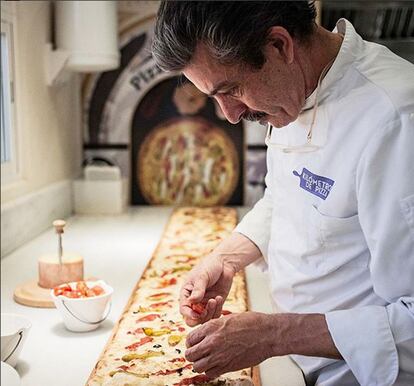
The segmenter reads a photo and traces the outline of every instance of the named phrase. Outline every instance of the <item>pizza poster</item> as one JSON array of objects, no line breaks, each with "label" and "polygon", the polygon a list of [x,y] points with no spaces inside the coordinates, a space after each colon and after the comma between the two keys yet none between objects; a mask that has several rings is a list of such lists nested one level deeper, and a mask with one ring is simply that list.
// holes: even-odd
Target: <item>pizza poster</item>
[{"label": "pizza poster", "polygon": [[194,205],[201,206],[228,205],[242,205],[244,201],[245,171],[245,144],[243,123],[232,125],[226,120],[217,104],[198,90],[189,82],[178,74],[162,72],[154,63],[150,50],[156,13],[144,17],[131,9],[129,13],[120,14],[119,37],[121,57],[121,66],[116,70],[86,75],[83,80],[82,88],[84,139],[84,158],[98,158],[119,166],[123,176],[128,178],[130,189],[130,205]]}]

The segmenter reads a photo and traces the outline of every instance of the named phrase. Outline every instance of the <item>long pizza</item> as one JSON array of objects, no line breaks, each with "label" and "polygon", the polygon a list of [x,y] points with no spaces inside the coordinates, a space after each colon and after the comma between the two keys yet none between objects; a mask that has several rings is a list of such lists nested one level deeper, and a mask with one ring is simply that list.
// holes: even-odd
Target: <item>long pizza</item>
[{"label": "long pizza", "polygon": [[[135,385],[156,386],[214,385],[253,386],[253,369],[246,369],[226,374],[215,379],[210,379],[193,371],[192,366],[184,357],[186,335],[192,330],[184,322],[178,310],[179,292],[183,279],[200,258],[212,251],[218,243],[230,233],[236,225],[237,215],[234,209],[218,207],[214,208],[179,208],[173,213],[160,242],[142,277],[134,289],[130,299],[120,319],[115,327],[111,337],[87,382],[87,386],[131,386]],[[244,274],[240,273],[235,276],[229,296],[224,305],[223,314],[242,312],[247,311],[247,297]]]}]

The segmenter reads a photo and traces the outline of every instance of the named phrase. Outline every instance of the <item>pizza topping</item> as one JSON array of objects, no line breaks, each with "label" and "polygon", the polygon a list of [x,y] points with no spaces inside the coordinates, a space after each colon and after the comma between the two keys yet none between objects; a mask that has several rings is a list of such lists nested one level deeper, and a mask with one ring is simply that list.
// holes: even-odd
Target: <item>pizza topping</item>
[{"label": "pizza topping", "polygon": [[178,326],[178,331],[180,332],[184,332],[186,329],[185,328],[180,326],[179,328]]},{"label": "pizza topping", "polygon": [[163,293],[159,293],[148,296],[147,299],[152,300],[161,300],[170,295],[172,294],[169,292],[161,292]]},{"label": "pizza topping", "polygon": [[145,321],[153,321],[158,318],[160,318],[160,315],[158,314],[149,314],[149,315],[142,317],[136,320],[136,324],[137,323]]},{"label": "pizza topping", "polygon": [[185,271],[189,271],[193,268],[192,267],[191,265],[184,265],[182,266],[173,268],[172,273],[180,272]]},{"label": "pizza topping", "polygon": [[153,344],[153,348],[160,348],[163,346],[159,344],[155,344],[154,346]]},{"label": "pizza topping", "polygon": [[192,365],[190,364],[183,367],[175,369],[165,370],[161,370],[151,375],[157,375],[155,376],[162,375],[169,375],[177,372],[179,373],[183,371],[184,369],[188,369],[192,368]]},{"label": "pizza topping", "polygon": [[143,329],[142,328],[138,328],[133,331],[129,331],[127,332],[128,336],[130,334],[139,334],[143,333]]},{"label": "pizza topping", "polygon": [[182,340],[182,336],[178,335],[170,335],[168,338],[168,344],[171,346],[176,346]]},{"label": "pizza topping", "polygon": [[155,310],[160,310],[161,307],[166,307],[164,306],[172,307],[170,303],[172,301],[165,301],[167,302],[162,302],[154,303],[150,305],[150,308],[154,310],[157,309]]},{"label": "pizza topping", "polygon": [[152,357],[156,357],[165,355],[166,354],[162,351],[155,351],[149,350],[144,353],[140,354],[135,353],[127,354],[122,357],[122,360],[125,362],[129,362],[132,360],[137,359],[144,360]]},{"label": "pizza topping", "polygon": [[137,311],[133,311],[133,314],[140,313],[145,313],[150,311],[150,309],[148,308],[144,308],[146,307],[139,306],[138,310]]},{"label": "pizza topping", "polygon": [[179,354],[181,354],[181,350],[177,348],[174,350]]},{"label": "pizza topping", "polygon": [[111,371],[109,374],[111,378],[112,377],[117,373],[125,373],[141,378],[149,378],[150,374],[144,373],[141,374],[133,372],[128,370],[124,370],[120,369],[120,370]]},{"label": "pizza topping", "polygon": [[153,341],[153,338],[147,336],[141,339],[139,339],[141,340],[130,345],[125,347],[126,349],[131,350],[136,350],[138,347]]},{"label": "pizza topping", "polygon": [[222,310],[221,314],[225,316],[226,315],[232,314],[232,312],[227,310]]},{"label": "pizza topping", "polygon": [[174,383],[174,385],[172,386],[182,386],[195,385],[203,383],[208,382],[212,379],[203,374],[202,374],[189,378],[185,378],[178,383]]},{"label": "pizza topping", "polygon": [[172,331],[168,328],[157,330],[152,329],[154,328],[145,327],[144,326],[143,331],[147,336],[159,336],[172,333],[170,332]]},{"label": "pizza topping", "polygon": [[169,286],[177,284],[177,279],[175,278],[170,278],[172,279],[167,279],[161,280],[159,286],[156,288],[165,288]]},{"label": "pizza topping", "polygon": [[177,357],[179,358],[175,358],[168,361],[172,363],[179,362],[184,362],[186,361],[184,357]]}]

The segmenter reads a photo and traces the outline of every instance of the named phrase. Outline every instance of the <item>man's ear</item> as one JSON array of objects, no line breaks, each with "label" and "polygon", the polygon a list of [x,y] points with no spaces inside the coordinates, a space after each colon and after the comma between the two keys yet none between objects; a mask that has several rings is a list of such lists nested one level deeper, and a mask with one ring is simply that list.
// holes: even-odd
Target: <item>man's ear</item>
[{"label": "man's ear", "polygon": [[294,59],[294,42],[292,37],[286,29],[282,27],[278,26],[274,26],[269,29],[267,38],[268,40],[268,44],[272,45],[274,48],[278,50],[280,56],[287,64],[291,64]]}]

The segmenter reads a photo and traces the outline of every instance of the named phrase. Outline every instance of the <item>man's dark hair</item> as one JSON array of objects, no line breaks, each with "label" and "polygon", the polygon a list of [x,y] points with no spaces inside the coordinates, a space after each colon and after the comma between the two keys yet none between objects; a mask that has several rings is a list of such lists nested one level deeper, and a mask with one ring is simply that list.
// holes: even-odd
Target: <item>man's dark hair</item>
[{"label": "man's dark hair", "polygon": [[160,68],[166,71],[180,71],[190,62],[198,43],[202,43],[206,45],[213,57],[223,64],[245,63],[256,69],[261,68],[266,60],[262,52],[267,41],[269,29],[273,26],[282,26],[295,38],[299,40],[305,40],[312,34],[315,24],[316,10],[313,2],[305,1],[168,1],[164,0],[159,8],[152,48],[153,57]]}]

